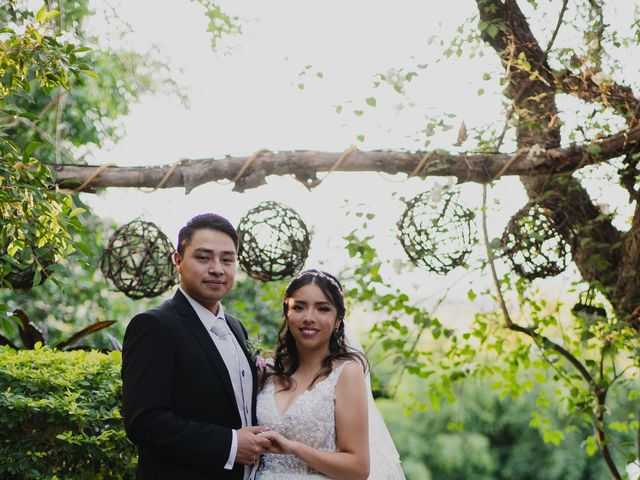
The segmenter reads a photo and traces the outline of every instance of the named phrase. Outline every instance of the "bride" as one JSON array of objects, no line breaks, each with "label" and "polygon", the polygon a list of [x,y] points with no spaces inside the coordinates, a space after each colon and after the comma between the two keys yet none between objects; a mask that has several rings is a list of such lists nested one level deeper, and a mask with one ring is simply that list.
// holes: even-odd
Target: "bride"
[{"label": "bride", "polygon": [[345,313],[344,300],[340,283],[334,276],[322,271],[312,269],[304,271],[293,279],[286,290],[283,305],[283,324],[280,330],[274,358],[265,372],[257,402],[258,423],[271,429],[262,434],[271,441],[271,448],[263,457],[255,475],[256,480],[330,479],[404,479],[397,453],[382,419],[373,401],[368,383],[366,359],[354,340],[346,338],[344,321]]}]

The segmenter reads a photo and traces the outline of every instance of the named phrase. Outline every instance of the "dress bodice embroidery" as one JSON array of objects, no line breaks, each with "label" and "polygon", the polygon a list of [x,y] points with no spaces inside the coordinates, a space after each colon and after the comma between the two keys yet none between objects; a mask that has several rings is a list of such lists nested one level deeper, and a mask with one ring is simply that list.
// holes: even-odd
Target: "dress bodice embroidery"
[{"label": "dress bodice embroidery", "polygon": [[[295,398],[282,415],[278,411],[275,400],[275,386],[272,377],[268,380],[263,389],[258,395],[257,402],[257,410],[258,424],[266,426],[278,432],[289,439],[295,440],[320,450],[329,451],[336,451],[335,412],[335,388],[341,372],[348,361],[335,368],[325,379],[319,381],[310,389]],[[324,479],[329,478],[308,466],[296,456],[290,455],[267,454],[262,457],[262,464],[256,475],[256,479],[263,480],[291,480],[299,478],[312,479]]]}]

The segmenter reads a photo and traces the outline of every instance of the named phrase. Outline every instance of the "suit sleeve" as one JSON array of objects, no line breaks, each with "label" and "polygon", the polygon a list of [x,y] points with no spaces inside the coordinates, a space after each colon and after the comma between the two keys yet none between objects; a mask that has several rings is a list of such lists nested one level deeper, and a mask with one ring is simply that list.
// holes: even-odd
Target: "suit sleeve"
[{"label": "suit sleeve", "polygon": [[123,415],[126,433],[135,444],[153,450],[156,454],[165,455],[174,462],[182,463],[214,473],[223,468],[229,457],[232,440],[232,432],[230,428],[188,420],[177,415],[172,411],[171,400],[175,375],[175,366],[170,336],[156,316],[145,313],[135,316],[128,326],[124,337],[122,370],[123,392]]}]

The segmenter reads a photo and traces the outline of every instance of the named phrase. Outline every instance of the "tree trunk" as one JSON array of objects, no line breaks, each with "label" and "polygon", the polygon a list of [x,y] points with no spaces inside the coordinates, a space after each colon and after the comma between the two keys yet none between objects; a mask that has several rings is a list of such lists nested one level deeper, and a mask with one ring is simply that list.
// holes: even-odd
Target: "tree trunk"
[{"label": "tree trunk", "polygon": [[[529,149],[537,144],[546,150],[558,148],[560,137],[558,113],[554,98],[557,92],[567,93],[589,101],[605,101],[628,119],[628,125],[632,127],[637,124],[636,113],[640,104],[630,89],[613,83],[609,85],[606,100],[602,90],[592,81],[593,71],[580,75],[565,71],[560,73],[552,71],[547,62],[546,54],[550,49],[551,43],[544,52],[530,30],[527,20],[515,0],[477,0],[481,21],[499,26],[498,34],[492,37],[485,28],[483,39],[491,45],[500,57],[509,81],[505,94],[513,100],[513,111],[519,115],[516,134],[519,149]],[[572,245],[573,259],[585,280],[600,290],[610,301],[620,318],[628,319],[640,302],[640,287],[635,270],[638,265],[638,221],[634,219],[632,230],[625,236],[614,227],[609,216],[602,213],[576,178],[550,169],[549,174],[534,177],[526,174],[521,177],[529,198],[556,213],[555,218],[569,218],[569,226],[558,229]],[[521,67],[525,58],[530,68]],[[578,241],[571,241],[574,235]]]}]

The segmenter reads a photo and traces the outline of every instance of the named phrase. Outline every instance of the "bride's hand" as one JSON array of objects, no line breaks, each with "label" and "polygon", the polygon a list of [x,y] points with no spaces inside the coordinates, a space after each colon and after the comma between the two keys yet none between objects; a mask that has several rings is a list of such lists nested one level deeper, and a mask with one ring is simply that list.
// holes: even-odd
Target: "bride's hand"
[{"label": "bride's hand", "polygon": [[270,440],[271,441],[271,445],[267,453],[278,454],[291,454],[293,446],[295,442],[288,439],[282,435],[275,431],[266,431],[260,434],[260,435]]}]

